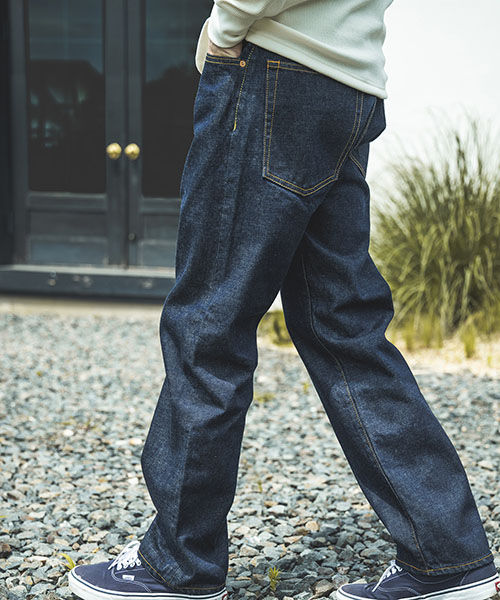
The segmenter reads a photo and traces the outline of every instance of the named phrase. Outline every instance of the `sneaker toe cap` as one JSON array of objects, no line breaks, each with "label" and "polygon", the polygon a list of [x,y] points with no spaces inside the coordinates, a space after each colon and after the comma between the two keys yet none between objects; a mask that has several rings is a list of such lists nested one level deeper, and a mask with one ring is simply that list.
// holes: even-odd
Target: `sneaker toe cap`
[{"label": "sneaker toe cap", "polygon": [[101,562],[96,564],[79,565],[74,567],[71,572],[74,577],[84,582],[94,586],[101,587],[106,577],[107,565],[103,565]]},{"label": "sneaker toe cap", "polygon": [[339,591],[344,597],[351,598],[365,598],[372,599],[376,597],[371,593],[370,589],[372,586],[372,584],[362,583],[354,583],[352,584],[346,584],[340,587]]}]

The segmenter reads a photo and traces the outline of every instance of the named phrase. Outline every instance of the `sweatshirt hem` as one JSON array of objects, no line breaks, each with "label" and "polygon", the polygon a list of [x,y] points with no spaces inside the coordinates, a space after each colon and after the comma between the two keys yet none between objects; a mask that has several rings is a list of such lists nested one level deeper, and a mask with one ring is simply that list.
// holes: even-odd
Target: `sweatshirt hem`
[{"label": "sweatshirt hem", "polygon": [[376,96],[383,99],[387,99],[387,93],[386,89],[340,69],[332,62],[327,63],[308,51],[304,46],[293,46],[287,43],[283,38],[277,37],[276,32],[271,33],[259,28],[260,24],[265,18],[254,23],[246,34],[245,39],[270,51],[275,52],[296,61],[338,81],[362,91]]},{"label": "sweatshirt hem", "polygon": [[[272,52],[278,53],[315,70],[319,73],[323,74],[349,86],[382,99],[387,99],[387,92],[385,88],[356,75],[349,73],[338,67],[334,60],[328,61],[323,57],[318,57],[318,52],[314,53],[314,42],[322,51],[328,53],[329,49],[323,44],[316,40],[309,40],[310,48],[298,42],[294,45],[282,36],[300,37],[300,33],[269,18],[262,18],[252,24],[243,38]],[[202,74],[206,53],[208,48],[210,16],[203,25],[198,40],[195,57],[195,63],[198,73]]]}]

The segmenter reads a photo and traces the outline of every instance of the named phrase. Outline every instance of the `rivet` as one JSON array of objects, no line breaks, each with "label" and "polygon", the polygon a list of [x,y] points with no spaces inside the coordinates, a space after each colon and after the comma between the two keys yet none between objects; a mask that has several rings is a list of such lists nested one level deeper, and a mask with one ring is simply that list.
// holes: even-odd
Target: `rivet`
[{"label": "rivet", "polygon": [[245,67],[246,65],[246,61],[244,60],[240,60],[240,63],[239,63],[241,67]]}]

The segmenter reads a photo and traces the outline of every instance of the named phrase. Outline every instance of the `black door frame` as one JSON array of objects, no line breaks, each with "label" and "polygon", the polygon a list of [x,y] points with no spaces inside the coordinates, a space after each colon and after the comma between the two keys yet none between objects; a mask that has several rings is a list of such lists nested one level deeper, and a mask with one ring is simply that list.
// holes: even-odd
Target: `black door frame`
[{"label": "black door frame", "polygon": [[14,234],[13,228],[14,224],[13,206],[11,200],[12,196],[11,183],[11,157],[9,144],[11,136],[10,120],[8,116],[10,115],[9,76],[10,40],[11,36],[8,17],[8,5],[6,0],[0,0],[0,265],[10,262],[13,254]]}]

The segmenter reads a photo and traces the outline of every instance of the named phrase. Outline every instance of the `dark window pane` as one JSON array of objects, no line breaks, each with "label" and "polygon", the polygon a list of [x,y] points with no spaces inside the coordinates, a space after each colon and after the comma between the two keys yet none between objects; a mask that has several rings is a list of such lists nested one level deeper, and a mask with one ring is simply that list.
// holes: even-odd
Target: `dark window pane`
[{"label": "dark window pane", "polygon": [[103,45],[103,11],[102,0],[27,0],[27,48],[29,148],[29,185],[31,190],[91,193],[103,193],[105,189],[105,152]]},{"label": "dark window pane", "polygon": [[164,0],[145,0],[145,75],[143,85],[143,127],[142,172],[143,176],[142,191],[145,196],[168,197],[178,197],[182,168],[193,133],[193,105],[199,78],[194,62],[197,39],[203,23],[210,13],[214,0],[183,0],[179,2],[168,2]]}]

